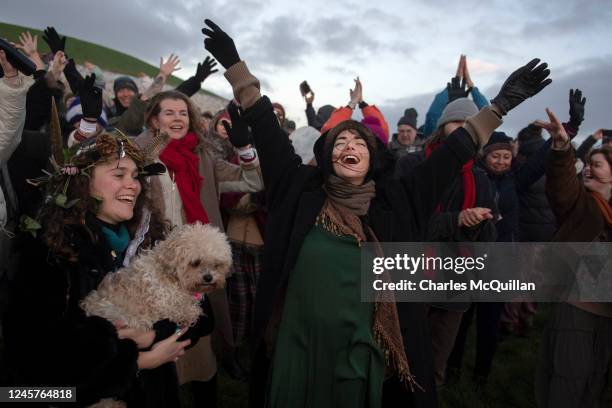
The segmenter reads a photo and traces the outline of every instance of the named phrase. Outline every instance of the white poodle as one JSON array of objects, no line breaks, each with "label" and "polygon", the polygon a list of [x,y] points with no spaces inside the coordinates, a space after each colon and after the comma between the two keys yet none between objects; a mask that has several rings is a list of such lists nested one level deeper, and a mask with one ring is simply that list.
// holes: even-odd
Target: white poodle
[{"label": "white poodle", "polygon": [[107,274],[97,289],[93,291],[81,302],[81,306],[88,316],[93,315],[103,317],[112,322],[121,321],[131,328],[138,329],[151,329],[154,323],[163,319],[169,319],[181,327],[186,327],[195,323],[201,313],[198,294],[210,292],[225,285],[225,278],[230,269],[232,261],[231,249],[226,236],[215,227],[197,223],[174,229],[164,241],[160,242],[151,250],[144,251],[129,265],[114,273]]}]

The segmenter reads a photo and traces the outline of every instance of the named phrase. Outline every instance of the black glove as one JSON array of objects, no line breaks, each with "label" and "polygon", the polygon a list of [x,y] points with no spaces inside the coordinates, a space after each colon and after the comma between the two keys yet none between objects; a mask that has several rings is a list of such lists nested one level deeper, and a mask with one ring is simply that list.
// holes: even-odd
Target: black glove
[{"label": "black glove", "polygon": [[198,63],[195,76],[194,76],[200,83],[204,81],[207,77],[216,72],[218,72],[218,69],[212,69],[218,64],[214,59],[207,56],[203,62],[204,63]]},{"label": "black glove", "polygon": [[574,90],[570,88],[569,99],[569,107],[570,105],[569,113],[570,117],[569,124],[578,129],[580,125],[584,119],[584,111],[586,100],[587,99],[582,97],[582,91],[579,89]]},{"label": "black glove", "polygon": [[459,77],[453,77],[450,83],[447,83],[447,88],[449,103],[455,100],[460,98],[464,98],[468,97],[469,93],[470,93],[472,88],[466,89],[466,83],[464,78],[461,82]]},{"label": "black glove", "polygon": [[503,115],[520,104],[525,100],[535,95],[552,82],[551,78],[547,78],[551,71],[547,69],[547,64],[543,63],[539,65],[540,59],[536,58],[514,72],[507,78],[498,94],[491,102],[497,106]]},{"label": "black glove", "polygon": [[94,85],[95,79],[95,74],[92,73],[91,75],[86,77],[79,85],[78,94],[80,98],[83,114],[83,118],[99,118],[102,112],[103,103],[102,96],[102,90]]},{"label": "black glove", "polygon": [[250,136],[248,126],[245,121],[241,117],[243,112],[241,108],[240,108],[232,102],[229,102],[227,109],[233,126],[230,127],[227,121],[221,120],[222,123],[228,135],[231,144],[236,148],[240,148],[250,144]]},{"label": "black glove", "polygon": [[44,31],[43,39],[48,45],[51,51],[54,55],[59,51],[64,51],[65,49],[66,37],[60,37],[54,27],[47,27]]},{"label": "black glove", "polygon": [[211,29],[205,27],[202,29],[202,33],[209,37],[204,40],[205,47],[225,69],[229,69],[233,65],[239,62],[240,60],[237,50],[231,37],[219,28],[215,23],[206,18],[205,22]]}]

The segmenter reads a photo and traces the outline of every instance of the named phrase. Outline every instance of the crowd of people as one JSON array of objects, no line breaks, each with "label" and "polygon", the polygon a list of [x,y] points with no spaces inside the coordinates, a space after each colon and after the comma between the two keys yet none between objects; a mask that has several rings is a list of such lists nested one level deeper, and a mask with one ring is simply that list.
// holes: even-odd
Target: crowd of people
[{"label": "crowd of people", "polygon": [[[400,242],[609,242],[612,237],[612,132],[600,128],[578,146],[571,140],[580,133],[587,105],[580,89],[569,90],[567,122],[546,108],[548,121],[533,121],[512,138],[499,129],[506,115],[552,82],[547,64],[536,58],[511,73],[490,102],[473,84],[466,57],[462,55],[455,74],[432,102],[420,127],[416,110],[408,106],[393,129],[380,109],[364,100],[362,82],[357,77],[346,106],[324,105],[315,110],[313,90],[305,83],[300,86],[308,125],[296,129],[282,105],[261,94],[259,80],[252,75],[229,34],[205,19],[204,46],[209,53],[191,77],[172,90],[162,90],[180,62],[174,55],[160,61],[159,74],[143,86],[129,76],[116,77],[108,96],[101,69],[91,63],[80,69],[69,55],[69,43],[50,26],[43,33],[51,54],[40,56],[36,37],[23,32],[17,42],[0,49],[0,205],[2,274],[2,333],[6,386],[75,386],[78,406],[179,407],[190,394],[193,407],[216,407],[218,363],[235,379],[248,382],[250,407],[438,407],[440,389],[460,379],[469,329],[475,315],[476,351],[471,380],[478,391],[486,391],[501,333],[529,336],[538,307],[536,303],[401,303],[385,292],[374,302],[361,301],[361,248],[363,243]],[[195,223],[210,224],[226,234],[232,246],[233,266],[225,288],[210,286],[197,295],[203,313],[191,328],[163,319],[147,331],[84,313],[80,302],[105,279],[166,238],[172,229]],[[533,390],[539,407],[602,407],[612,367],[612,309],[609,303],[554,303],[542,336]],[[203,111],[190,99],[220,64],[235,98],[220,112]],[[350,119],[357,108],[361,109],[362,121]],[[248,347],[249,362],[240,358]]]}]

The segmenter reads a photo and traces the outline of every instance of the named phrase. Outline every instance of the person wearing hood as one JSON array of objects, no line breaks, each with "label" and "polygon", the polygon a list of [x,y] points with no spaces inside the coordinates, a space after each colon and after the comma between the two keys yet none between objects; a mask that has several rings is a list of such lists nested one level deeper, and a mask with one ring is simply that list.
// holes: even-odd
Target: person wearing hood
[{"label": "person wearing hood", "polygon": [[388,146],[390,151],[394,154],[397,160],[409,153],[417,152],[423,150],[423,145],[420,138],[418,137],[417,118],[417,111],[413,108],[409,108],[404,111],[404,115],[400,119],[397,124],[397,133],[393,134]]},{"label": "person wearing hood", "polygon": [[[205,46],[226,70],[225,75],[244,111],[240,117],[251,127],[261,160],[269,214],[266,230],[264,268],[259,281],[252,335],[252,375],[250,405],[275,407],[300,406],[322,408],[404,406],[414,401],[421,406],[436,406],[435,385],[427,357],[427,326],[417,326],[418,315],[413,313],[419,306],[391,301],[372,303],[361,302],[360,245],[365,242],[415,241],[421,238],[426,224],[450,181],[487,141],[491,133],[501,122],[501,116],[548,85],[546,65],[535,68],[540,60],[534,60],[511,76],[491,105],[469,119],[465,127],[458,127],[427,160],[407,178],[377,180],[377,137],[359,121],[343,120],[322,136],[316,167],[302,164],[278,123],[269,99],[261,95],[258,81],[240,58],[231,37],[210,20],[205,20]],[[425,391],[410,392],[410,384],[416,384],[414,378]],[[387,398],[392,390],[383,391],[384,384],[394,389],[393,398]],[[394,374],[385,384],[386,368]],[[421,350],[412,349],[416,343],[424,345]]]}]

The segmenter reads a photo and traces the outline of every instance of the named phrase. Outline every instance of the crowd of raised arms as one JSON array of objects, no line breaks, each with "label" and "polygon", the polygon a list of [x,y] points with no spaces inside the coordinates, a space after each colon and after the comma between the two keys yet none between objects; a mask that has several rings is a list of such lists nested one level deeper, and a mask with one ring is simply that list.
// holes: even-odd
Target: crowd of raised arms
[{"label": "crowd of raised arms", "polygon": [[[587,137],[581,127],[588,104],[580,89],[568,89],[567,110],[556,113],[541,105],[516,136],[498,130],[512,110],[550,85],[551,66],[530,55],[522,67],[505,67],[509,75],[496,95],[483,95],[470,75],[468,59],[462,54],[455,74],[434,98],[421,124],[415,109],[408,106],[396,125],[371,100],[365,100],[361,79],[355,79],[346,106],[323,105],[315,109],[315,94],[306,81],[299,85],[308,125],[296,129],[281,104],[261,94],[260,84],[238,52],[256,44],[238,44],[214,22],[205,19],[202,31],[206,57],[193,75],[172,90],[166,83],[181,63],[176,55],[161,60],[156,78],[116,77],[113,81],[90,61],[78,66],[70,55],[71,43],[48,26],[42,37],[51,53],[39,55],[38,38],[25,31],[15,42],[0,41],[1,286],[1,386],[76,387],[76,406],[117,407],[216,407],[227,387],[218,382],[218,370],[247,385],[249,407],[371,408],[444,406],[456,383],[469,383],[483,401],[491,391],[498,343],[514,336],[539,337],[536,368],[521,375],[538,407],[604,407],[612,365],[612,307],[611,303],[563,302],[545,305],[528,302],[439,303],[395,302],[393,297],[365,303],[361,298],[361,247],[369,242],[610,242],[612,235],[612,131],[601,129]],[[222,66],[235,99],[217,112],[195,100],[202,83]],[[544,329],[534,330],[534,316],[545,313]],[[122,303],[126,314],[101,314]],[[471,321],[475,320],[475,342],[468,341]],[[363,120],[351,119],[355,109],[361,109]],[[475,356],[473,363],[464,361],[465,352]],[[514,359],[522,359],[523,350],[515,350]]]}]

